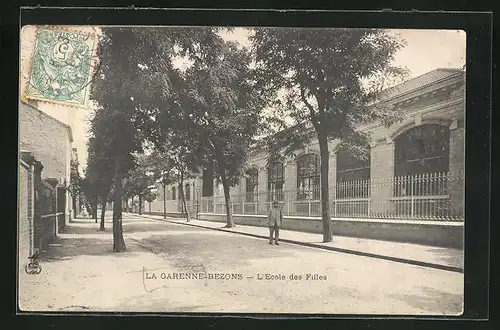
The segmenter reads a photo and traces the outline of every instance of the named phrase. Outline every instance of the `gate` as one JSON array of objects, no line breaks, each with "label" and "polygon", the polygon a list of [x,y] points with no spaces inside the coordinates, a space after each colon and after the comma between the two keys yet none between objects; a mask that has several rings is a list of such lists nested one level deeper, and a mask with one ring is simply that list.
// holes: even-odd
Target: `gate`
[{"label": "gate", "polygon": [[55,211],[55,194],[50,185],[44,182],[38,182],[35,187],[34,216],[34,240],[36,248],[44,249],[49,242],[55,237],[55,219],[54,215]]}]

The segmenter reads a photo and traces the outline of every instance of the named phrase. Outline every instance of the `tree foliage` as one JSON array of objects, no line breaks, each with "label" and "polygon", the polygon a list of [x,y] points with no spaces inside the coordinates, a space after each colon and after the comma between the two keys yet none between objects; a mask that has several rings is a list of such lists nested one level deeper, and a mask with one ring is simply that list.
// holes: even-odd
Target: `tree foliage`
[{"label": "tree foliage", "polygon": [[135,165],[134,153],[142,151],[142,136],[140,126],[142,117],[133,100],[133,96],[141,93],[140,69],[137,65],[144,58],[151,58],[143,55],[149,51],[150,42],[142,29],[128,28],[102,27],[102,35],[98,47],[99,64],[94,74],[91,86],[91,97],[97,107],[91,122],[91,137],[97,141],[101,152],[96,154],[104,156],[111,168],[113,183],[113,250],[118,252],[124,251],[126,247],[123,239],[122,216],[122,189],[123,179]]},{"label": "tree foliage", "polygon": [[374,29],[259,28],[255,28],[251,37],[259,79],[257,87],[267,99],[272,100],[272,105],[278,113],[285,114],[291,124],[276,119],[276,113],[271,115],[280,129],[287,128],[285,131],[268,139],[270,151],[275,154],[281,150],[291,153],[309,143],[314,136],[318,139],[321,156],[321,190],[324,242],[331,241],[328,181],[329,140],[341,140],[341,147],[360,155],[366,153],[370,137],[356,128],[359,124],[380,121],[387,125],[399,120],[401,116],[396,110],[380,102],[373,106],[379,99],[380,93],[389,81],[404,78],[406,70],[392,64],[395,52],[404,46],[404,42],[384,30]]},{"label": "tree foliage", "polygon": [[[184,56],[191,64],[185,71],[173,68],[169,62],[161,67],[157,65],[143,69],[150,79],[149,86],[158,86],[159,90],[138,101],[143,112],[146,136],[161,153],[167,148],[171,159],[177,159],[174,163],[183,164],[179,167],[174,164],[173,168],[189,169],[193,163],[203,166],[213,166],[216,174],[216,180],[224,186],[226,205],[230,204],[229,188],[239,183],[241,170],[246,160],[246,156],[259,125],[259,113],[264,103],[255,89],[255,78],[250,67],[251,56],[247,50],[234,43],[224,41],[217,33],[217,29],[211,28],[169,29],[172,40],[180,49],[176,55]],[[227,211],[228,227],[233,226],[229,205]]]}]

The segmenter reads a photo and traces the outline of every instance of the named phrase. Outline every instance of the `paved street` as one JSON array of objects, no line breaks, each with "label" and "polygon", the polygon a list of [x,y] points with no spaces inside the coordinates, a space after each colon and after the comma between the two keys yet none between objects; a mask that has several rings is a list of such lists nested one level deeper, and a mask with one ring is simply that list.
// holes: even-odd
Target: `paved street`
[{"label": "paved street", "polygon": [[112,253],[111,217],[107,218],[107,232],[97,232],[98,225],[89,219],[78,219],[67,227],[40,262],[44,270],[38,275],[20,274],[20,306],[25,310],[66,311],[203,312],[369,314],[412,314],[455,315],[461,313],[463,294],[463,274],[373,258],[330,251],[283,242],[278,246],[268,244],[267,240],[243,235],[177,224],[127,214],[124,219],[124,235],[128,250],[123,253]]}]

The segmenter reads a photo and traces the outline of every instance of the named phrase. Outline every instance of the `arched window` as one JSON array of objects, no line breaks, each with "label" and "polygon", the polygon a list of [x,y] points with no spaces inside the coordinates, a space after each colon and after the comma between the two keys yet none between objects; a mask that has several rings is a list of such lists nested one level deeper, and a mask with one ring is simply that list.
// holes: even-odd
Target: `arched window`
[{"label": "arched window", "polygon": [[274,162],[267,168],[268,174],[268,200],[271,201],[277,200],[282,202],[284,199],[283,189],[284,179],[284,168],[282,162]]},{"label": "arched window", "polygon": [[449,145],[450,135],[448,127],[437,124],[426,124],[418,126],[403,133],[395,139],[395,176],[449,172]]},{"label": "arched window", "polygon": [[176,193],[176,187],[172,187],[172,196],[171,196],[172,198],[170,199],[175,200],[177,199],[176,196],[177,198]]},{"label": "arched window", "polygon": [[319,157],[315,154],[305,154],[307,155],[300,156],[297,160],[297,199],[302,200],[309,199],[316,200],[320,199],[320,161]]},{"label": "arched window", "polygon": [[190,200],[191,194],[191,189],[190,189],[191,187],[189,183],[185,184],[184,195],[185,193],[185,198],[188,202]]},{"label": "arched window", "polygon": [[449,140],[450,136],[448,127],[437,124],[424,124],[404,132],[395,139],[395,164],[394,173],[397,178],[394,185],[394,196],[401,197],[413,195],[447,195],[447,179],[441,174],[449,172]]},{"label": "arched window", "polygon": [[246,178],[246,201],[249,202],[254,202],[258,201],[258,169],[254,168],[252,168],[246,172],[247,177]]},{"label": "arched window", "polygon": [[337,163],[337,172],[336,181],[337,185],[336,198],[364,198],[369,197],[370,164],[370,153],[368,150],[365,155],[357,157],[350,152],[343,150],[339,150],[336,155]]}]

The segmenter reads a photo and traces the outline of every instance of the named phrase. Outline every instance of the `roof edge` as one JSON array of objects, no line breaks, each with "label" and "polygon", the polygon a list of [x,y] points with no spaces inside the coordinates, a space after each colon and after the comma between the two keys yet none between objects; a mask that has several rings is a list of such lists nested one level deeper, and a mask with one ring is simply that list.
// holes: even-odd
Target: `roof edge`
[{"label": "roof edge", "polygon": [[43,111],[33,106],[24,100],[20,100],[20,102],[29,107],[39,112],[45,116],[53,120],[59,124],[67,129],[70,141],[70,143],[73,143],[74,141],[73,134],[71,126],[57,119]]},{"label": "roof edge", "polygon": [[[376,104],[390,101],[404,96],[425,88],[431,85],[448,80],[450,80],[460,75],[464,75],[466,73],[458,69],[455,70],[458,70],[445,77],[432,81],[428,83],[406,91],[391,96],[387,98],[382,98],[373,104],[371,105],[376,105]],[[383,93],[402,85],[412,80],[417,79],[431,72],[439,70],[444,70],[452,72],[451,68],[438,68],[422,75],[413,78],[391,87],[385,90],[383,90],[379,93]]]}]

